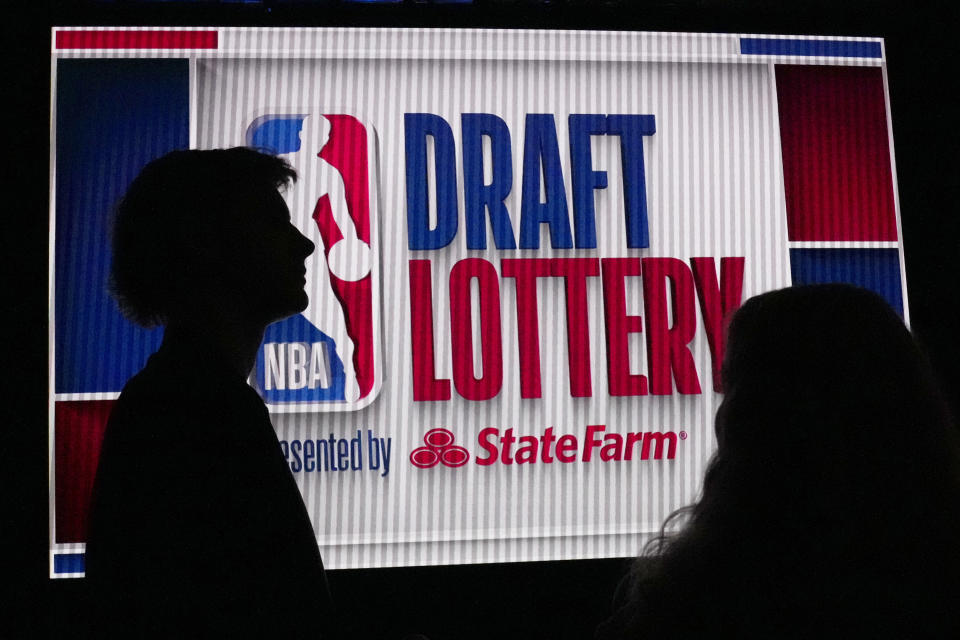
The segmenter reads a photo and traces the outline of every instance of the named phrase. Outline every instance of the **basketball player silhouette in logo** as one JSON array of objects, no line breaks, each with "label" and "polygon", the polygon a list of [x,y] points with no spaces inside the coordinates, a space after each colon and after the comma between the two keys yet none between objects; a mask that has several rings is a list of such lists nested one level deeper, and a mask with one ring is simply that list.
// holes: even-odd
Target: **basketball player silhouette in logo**
[{"label": "basketball player silhouette in logo", "polygon": [[300,177],[298,185],[287,193],[292,222],[303,234],[324,248],[324,253],[316,252],[307,259],[307,290],[311,303],[302,315],[334,340],[342,362],[345,378],[344,393],[346,402],[353,403],[362,396],[355,354],[356,346],[350,330],[351,310],[348,298],[351,289],[371,273],[370,246],[359,238],[354,220],[350,214],[344,177],[340,170],[324,158],[333,125],[327,117],[311,114],[303,118],[299,136],[300,143],[298,151],[282,155],[295,169]]}]

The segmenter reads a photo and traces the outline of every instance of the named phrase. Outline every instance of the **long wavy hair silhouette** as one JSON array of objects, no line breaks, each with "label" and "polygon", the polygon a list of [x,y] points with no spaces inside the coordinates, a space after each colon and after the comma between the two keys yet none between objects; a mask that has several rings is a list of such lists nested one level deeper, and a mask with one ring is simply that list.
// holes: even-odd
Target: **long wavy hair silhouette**
[{"label": "long wavy hair silhouette", "polygon": [[718,448],[708,468],[699,501],[674,513],[634,566],[628,606],[620,612],[620,630],[608,637],[957,637],[960,596],[960,472],[957,436],[924,357],[898,315],[874,293],[846,285],[820,285],[779,290],[752,298],[732,317],[722,377],[725,395],[715,423]]}]

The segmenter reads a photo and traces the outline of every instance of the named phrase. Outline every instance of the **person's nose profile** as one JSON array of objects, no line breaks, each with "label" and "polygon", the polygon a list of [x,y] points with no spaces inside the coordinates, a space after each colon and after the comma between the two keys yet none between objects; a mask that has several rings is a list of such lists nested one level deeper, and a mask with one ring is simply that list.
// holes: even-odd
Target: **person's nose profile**
[{"label": "person's nose profile", "polygon": [[316,248],[315,243],[305,236],[297,229],[293,228],[298,238],[298,240],[301,246],[301,250],[304,259],[312,255]]}]

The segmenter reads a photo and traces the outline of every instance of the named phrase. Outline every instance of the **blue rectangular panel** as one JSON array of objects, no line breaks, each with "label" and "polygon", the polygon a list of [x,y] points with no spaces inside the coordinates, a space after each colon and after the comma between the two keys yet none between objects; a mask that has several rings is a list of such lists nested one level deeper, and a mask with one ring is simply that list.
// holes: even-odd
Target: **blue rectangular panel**
[{"label": "blue rectangular panel", "polygon": [[66,553],[62,554],[54,554],[53,565],[54,574],[62,574],[83,573],[85,570],[85,553]]},{"label": "blue rectangular panel", "polygon": [[903,306],[899,253],[897,249],[790,249],[790,256],[793,285],[832,283],[848,283],[874,291],[881,296],[902,316]]},{"label": "blue rectangular panel", "polygon": [[827,56],[832,57],[882,58],[882,48],[880,42],[837,40],[754,38],[740,38],[740,54],[755,55]]},{"label": "blue rectangular panel", "polygon": [[189,147],[189,69],[187,60],[106,60],[62,60],[57,63],[56,114],[55,353],[56,358],[55,391],[61,393],[116,392],[143,366],[148,356],[159,346],[162,331],[140,329],[124,319],[106,290],[110,262],[109,229],[114,205],[145,164],[171,150]]}]

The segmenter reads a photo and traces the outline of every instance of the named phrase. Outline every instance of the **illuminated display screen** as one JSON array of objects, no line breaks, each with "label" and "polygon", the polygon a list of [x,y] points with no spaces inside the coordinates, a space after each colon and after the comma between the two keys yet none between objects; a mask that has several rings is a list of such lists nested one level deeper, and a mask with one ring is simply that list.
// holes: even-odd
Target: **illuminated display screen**
[{"label": "illuminated display screen", "polygon": [[82,576],[87,509],[106,419],[123,386],[160,344],[163,330],[146,331],[126,321],[106,292],[111,209],[144,164],[172,149],[253,146],[287,159],[301,177],[285,195],[294,222],[318,247],[307,263],[310,304],[303,313],[268,327],[249,381],[268,406],[284,456],[303,494],[328,569],[634,556],[670,512],[694,499],[715,444],[711,420],[719,403],[724,319],[751,295],[793,284],[846,281],[879,291],[909,322],[882,39],[561,31],[208,28],[56,28],[53,33],[53,148],[51,222],[50,392],[51,576]]}]

